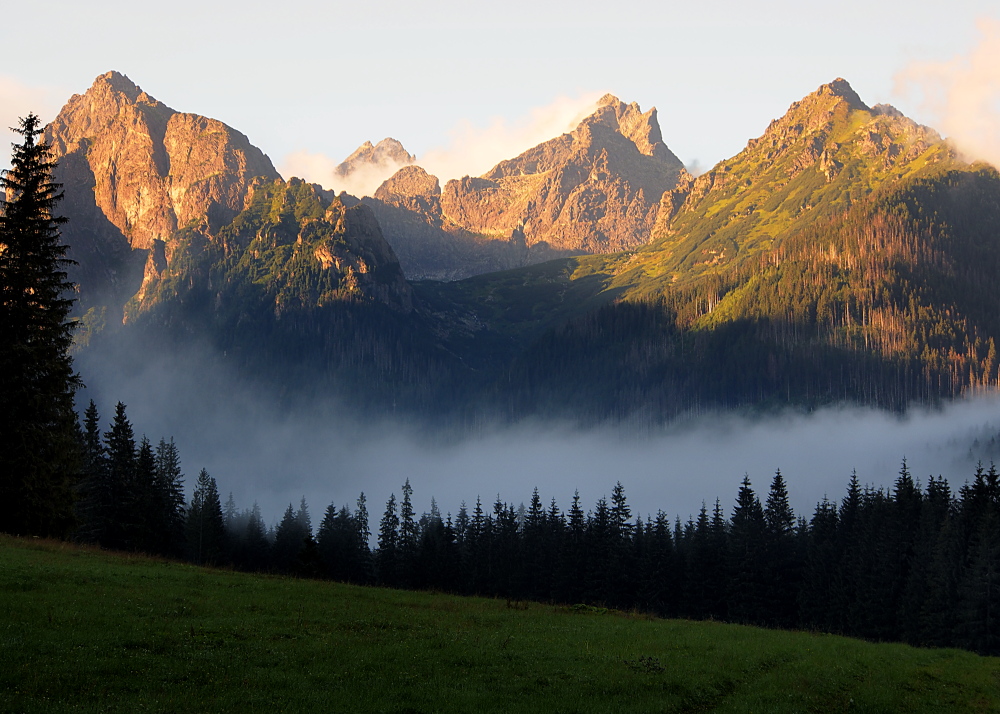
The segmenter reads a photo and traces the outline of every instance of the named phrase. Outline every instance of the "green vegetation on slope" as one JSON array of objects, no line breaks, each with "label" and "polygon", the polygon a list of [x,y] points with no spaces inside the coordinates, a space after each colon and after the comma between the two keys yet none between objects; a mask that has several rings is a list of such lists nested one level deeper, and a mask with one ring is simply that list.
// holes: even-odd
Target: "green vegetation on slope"
[{"label": "green vegetation on slope", "polygon": [[697,279],[772,249],[790,234],[842,214],[881,188],[963,165],[955,159],[953,149],[934,132],[907,119],[890,107],[867,108],[846,82],[838,79],[793,105],[785,116],[771,124],[763,136],[750,141],[743,151],[677,191],[675,200],[684,199],[677,212],[663,212],[652,242],[640,250],[627,281],[659,282],[661,286]]},{"label": "green vegetation on slope", "polygon": [[[461,391],[464,371],[438,341],[431,327],[412,308],[412,293],[370,210],[364,206],[346,207],[334,194],[295,179],[258,184],[247,208],[214,236],[206,235],[204,226],[192,225],[176,232],[168,246],[154,246],[144,285],[126,307],[127,330],[144,343],[142,353],[168,352],[183,344],[203,340],[259,386],[274,388],[279,394],[297,396],[302,393],[333,394],[376,412],[393,403],[417,412],[434,407],[449,390]],[[90,337],[97,349],[113,349],[117,335]]]},{"label": "green vegetation on slope", "polygon": [[216,571],[144,558],[113,555],[63,544],[0,539],[0,597],[5,615],[0,645],[3,710],[21,712],[239,710],[399,712],[612,712],[617,711],[828,712],[1000,711],[1000,661],[953,650],[922,650],[900,645],[874,645],[833,636],[765,630],[731,625],[658,620],[580,607],[558,607],[358,587]]},{"label": "green vegetation on slope", "polygon": [[[572,260],[494,276],[484,276],[448,289],[476,315],[488,315],[494,329],[522,339],[506,378],[517,414],[558,412],[587,420],[617,419],[645,415],[655,420],[693,409],[793,403],[812,404],[843,400],[899,409],[914,401],[930,401],[997,386],[1000,301],[991,277],[1000,272],[1000,175],[990,166],[949,169],[896,183],[852,204],[850,209],[821,220],[798,224],[770,247],[675,281],[664,273],[650,274],[648,253]],[[535,303],[535,312],[504,310],[503,290],[522,281],[546,299]],[[560,298],[584,292],[575,286],[588,287],[584,299],[562,302]]]}]

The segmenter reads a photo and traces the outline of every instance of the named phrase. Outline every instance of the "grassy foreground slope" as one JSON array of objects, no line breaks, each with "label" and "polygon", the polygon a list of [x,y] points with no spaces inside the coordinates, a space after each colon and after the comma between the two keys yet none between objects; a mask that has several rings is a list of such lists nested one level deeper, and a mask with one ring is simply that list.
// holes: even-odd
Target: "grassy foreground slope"
[{"label": "grassy foreground slope", "polygon": [[403,592],[217,571],[145,558],[112,555],[65,544],[0,537],[0,712],[98,711],[651,712],[1000,711],[1000,661],[954,650],[922,650],[900,645],[876,645],[833,636],[773,631],[714,623],[657,620],[579,607],[510,606],[503,601]]}]

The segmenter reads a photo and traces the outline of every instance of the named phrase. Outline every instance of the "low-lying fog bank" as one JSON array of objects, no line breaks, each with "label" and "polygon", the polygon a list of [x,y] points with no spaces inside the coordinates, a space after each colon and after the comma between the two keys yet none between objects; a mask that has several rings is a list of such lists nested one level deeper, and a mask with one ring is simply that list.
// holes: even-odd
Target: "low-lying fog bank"
[{"label": "low-lying fog bank", "polygon": [[471,509],[479,495],[488,511],[496,497],[511,503],[527,502],[536,485],[546,506],[553,496],[564,511],[578,488],[587,510],[621,479],[635,516],[663,510],[684,520],[718,497],[728,516],[745,473],[763,500],[776,468],[785,475],[796,514],[809,516],[823,495],[839,501],[855,468],[862,484],[891,486],[904,456],[916,478],[944,475],[956,489],[972,476],[977,460],[993,459],[989,440],[1000,432],[1000,397],[992,395],[958,401],[937,409],[913,409],[905,417],[861,408],[827,408],[808,414],[793,412],[756,418],[720,415],[698,417],[639,436],[624,428],[577,430],[561,424],[531,422],[452,440],[431,440],[419,425],[402,422],[358,423],[347,406],[324,403],[289,414],[280,413],[200,359],[175,357],[155,360],[142,370],[122,371],[83,356],[77,363],[88,389],[77,397],[81,410],[92,397],[98,404],[106,430],[118,400],[125,402],[137,435],[146,434],[153,442],[172,435],[179,447],[189,492],[202,466],[217,479],[223,502],[231,491],[240,510],[258,502],[267,523],[275,522],[289,504],[306,497],[315,527],[329,503],[353,505],[360,491],[365,491],[374,531],[387,499],[409,477],[418,514],[429,509],[432,495],[443,513],[455,513],[464,499]]}]

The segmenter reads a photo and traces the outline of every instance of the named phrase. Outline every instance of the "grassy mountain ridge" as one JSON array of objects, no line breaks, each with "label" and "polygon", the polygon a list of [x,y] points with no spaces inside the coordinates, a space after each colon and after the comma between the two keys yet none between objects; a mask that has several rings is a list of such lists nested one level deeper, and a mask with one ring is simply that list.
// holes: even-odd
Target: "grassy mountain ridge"
[{"label": "grassy mountain ridge", "polygon": [[842,213],[883,185],[892,184],[947,166],[959,165],[953,150],[932,130],[912,122],[888,106],[868,108],[844,80],[838,79],[792,105],[782,118],[773,122],[761,137],[751,140],[743,151],[666,196],[651,243],[639,250],[638,266],[651,265],[647,276],[669,275],[672,282],[682,282],[773,247],[789,232]]}]

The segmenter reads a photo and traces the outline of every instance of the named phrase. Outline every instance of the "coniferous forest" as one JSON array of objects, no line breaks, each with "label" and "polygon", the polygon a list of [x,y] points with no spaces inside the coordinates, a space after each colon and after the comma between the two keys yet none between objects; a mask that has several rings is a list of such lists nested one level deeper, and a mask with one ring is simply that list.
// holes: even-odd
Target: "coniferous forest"
[{"label": "coniferous forest", "polygon": [[718,500],[685,522],[662,511],[634,514],[620,481],[596,504],[542,502],[537,487],[526,502],[466,500],[456,514],[442,513],[431,497],[429,510],[418,512],[408,479],[378,513],[370,514],[364,493],[352,504],[329,504],[315,526],[306,499],[288,506],[277,525],[269,527],[257,506],[240,510],[230,497],[223,504],[216,480],[202,469],[189,504],[184,501],[179,451],[172,441],[137,439],[122,404],[118,404],[109,429],[101,435],[98,411],[92,402],[86,412],[84,472],[81,479],[76,538],[110,548],[186,558],[192,562],[355,583],[500,597],[515,603],[528,600],[642,611],[658,615],[830,632],[880,641],[900,641],[923,646],[957,646],[985,654],[1000,655],[1000,476],[994,466],[979,468],[956,490],[942,476],[920,483],[904,460],[891,489],[867,487],[852,474],[839,501],[822,500],[809,517],[793,513],[784,476],[776,471],[766,492],[759,494],[745,477],[731,506]]}]

